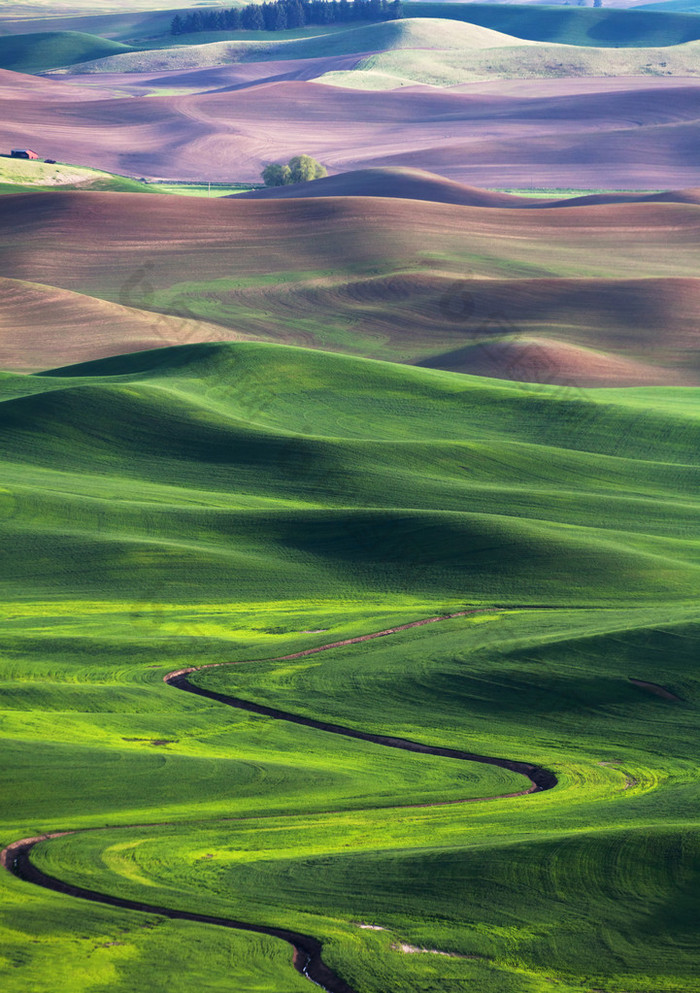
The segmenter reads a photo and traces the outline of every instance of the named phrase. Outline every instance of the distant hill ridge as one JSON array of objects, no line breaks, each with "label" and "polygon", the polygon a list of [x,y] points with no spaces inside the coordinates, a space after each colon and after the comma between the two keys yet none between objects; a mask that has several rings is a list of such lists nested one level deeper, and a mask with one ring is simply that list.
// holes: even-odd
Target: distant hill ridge
[{"label": "distant hill ridge", "polygon": [[404,167],[376,167],[347,172],[306,183],[255,190],[233,195],[230,199],[285,199],[315,197],[341,197],[354,196],[411,199],[467,206],[520,209],[535,209],[621,203],[646,203],[657,202],[691,204],[700,204],[700,188],[652,193],[633,193],[619,192],[589,195],[572,198],[536,198],[477,188],[450,180],[429,171]]},{"label": "distant hill ridge", "polygon": [[82,32],[68,31],[40,32],[4,36],[0,37],[0,68],[25,73],[35,73],[133,51],[131,46]]},{"label": "distant hill ridge", "polygon": [[[492,208],[406,199],[353,196],[256,201],[216,200],[133,194],[51,192],[0,197],[0,224],[5,234],[3,297],[9,302],[0,315],[0,368],[37,369],[157,346],[251,338],[519,381],[571,384],[578,386],[696,384],[700,381],[700,293],[695,246],[700,214],[698,202],[651,202],[567,206],[566,201],[533,209]],[[182,259],[197,256],[197,269],[183,268]],[[46,242],[62,245],[62,252],[46,252]]]},{"label": "distant hill ridge", "polygon": [[[99,72],[145,72],[163,68],[176,69],[232,64],[240,62],[306,59],[388,51],[423,50],[457,51],[517,47],[537,43],[512,37],[487,27],[437,17],[433,18],[414,18],[359,26],[308,37],[287,39],[272,33],[269,40],[247,39],[244,32],[234,39],[210,40],[205,42],[183,45],[174,37],[172,46],[108,54],[88,63],[84,59],[73,69],[76,73]],[[216,39],[213,32],[207,38]]]},{"label": "distant hill ridge", "polygon": [[554,43],[600,47],[647,47],[675,45],[700,38],[700,15],[657,9],[651,10],[562,6],[425,2],[421,0],[404,0],[404,13],[406,17],[442,17],[448,8],[450,18],[484,26],[519,38]]}]

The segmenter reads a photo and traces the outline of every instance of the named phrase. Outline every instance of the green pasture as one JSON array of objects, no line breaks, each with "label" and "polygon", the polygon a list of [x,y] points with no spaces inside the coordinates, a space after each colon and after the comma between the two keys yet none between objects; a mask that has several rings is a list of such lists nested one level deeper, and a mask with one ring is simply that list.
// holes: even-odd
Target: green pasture
[{"label": "green pasture", "polygon": [[[150,903],[299,929],[324,940],[324,959],[360,993],[545,993],[692,993],[700,963],[691,932],[698,914],[698,612],[700,406],[695,388],[595,390],[522,385],[274,345],[239,343],[162,349],[31,376],[0,375],[2,570],[0,842],[62,829],[92,829],[39,845],[32,858],[48,872],[86,886]],[[172,993],[296,993],[310,987],[292,968],[290,948],[279,940],[85,903],[2,875],[0,977],[7,993]],[[556,773],[560,784],[548,793],[470,803],[442,803],[518,792],[528,781],[498,767],[403,752],[248,713],[167,687],[162,675],[185,665],[238,662],[193,677],[207,688],[352,727],[542,764]],[[286,662],[275,657],[418,619],[467,609],[483,611]],[[660,698],[631,679],[662,685],[678,700]]]},{"label": "green pasture", "polygon": [[49,164],[38,161],[14,159],[0,155],[0,194],[9,194],[27,192],[77,191],[128,192],[133,193],[158,192],[158,188],[132,178],[104,172],[99,170],[62,163]]},{"label": "green pasture", "polygon": [[[137,72],[163,68],[166,56],[169,68],[218,65],[232,62],[307,58],[380,51],[359,68],[373,68],[376,74],[446,85],[492,76],[603,75],[689,73],[693,71],[693,51],[680,47],[700,39],[700,15],[687,13],[557,6],[441,3],[407,0],[404,20],[374,23],[340,24],[278,32],[204,32],[174,36],[168,33],[137,39],[129,44],[78,31],[36,32],[0,37],[0,66],[28,73],[73,66],[76,72],[110,71]],[[472,40],[467,28],[472,25],[498,32],[490,45],[483,39]],[[353,85],[353,75],[342,74],[329,80]],[[605,49],[639,49],[638,56],[621,52],[605,54]],[[84,64],[116,55],[121,57],[95,66]],[[531,42],[548,43],[548,50],[531,49]],[[453,51],[453,56],[435,60],[437,51]],[[663,50],[673,49],[670,71]],[[560,46],[571,46],[590,50],[578,54]]]},{"label": "green pasture", "polygon": [[[526,42],[519,42],[508,35],[494,34],[491,44],[471,45],[468,38],[463,46],[441,42],[438,36],[421,45],[418,39],[412,46],[389,45],[377,54],[364,58],[352,69],[328,72],[318,77],[321,82],[359,89],[390,89],[418,83],[441,87],[450,87],[476,81],[499,79],[516,79],[644,76],[652,78],[662,76],[692,77],[698,74],[699,41],[664,47],[598,47]],[[421,25],[440,25],[474,29],[456,21],[416,20],[398,23]]]},{"label": "green pasture", "polygon": [[[238,60],[293,58],[305,58],[407,47],[405,26],[399,21],[370,24],[314,26],[279,32],[201,32],[190,35],[172,36],[165,30],[167,17],[161,13],[140,17],[124,15],[102,15],[26,21],[28,26],[39,30],[12,34],[0,34],[0,67],[18,72],[35,73],[75,66],[116,55],[131,55],[127,62],[120,60],[108,68],[146,71],[151,63],[147,52],[239,42]],[[680,45],[700,39],[700,17],[697,13],[672,10],[613,9],[564,6],[441,3],[406,0],[405,18],[446,19],[482,26],[516,39],[593,48],[640,48],[655,49]],[[217,64],[214,56],[202,49],[202,65]],[[443,48],[438,39],[427,47]],[[231,61],[230,52],[224,61]]]},{"label": "green pasture", "polygon": [[451,19],[476,24],[523,39],[561,44],[600,47],[651,47],[677,45],[700,38],[700,17],[695,13],[668,11],[666,3],[663,10],[600,8],[556,5],[453,3],[434,2],[423,0],[404,0],[404,17],[444,17],[447,10]]},{"label": "green pasture", "polygon": [[[165,68],[210,67],[232,63],[317,58],[407,47],[454,47],[454,29],[447,20],[434,19],[430,21],[392,21],[348,26],[332,25],[319,31],[267,32],[202,32],[189,35],[169,36],[117,53],[120,57],[89,66],[75,65],[75,73],[112,72],[149,72]],[[469,35],[468,27],[458,23],[457,29]]]},{"label": "green pasture", "polygon": [[700,14],[700,4],[695,0],[662,0],[658,3],[647,3],[640,5],[637,9],[644,11],[677,12],[692,14]]},{"label": "green pasture", "polygon": [[228,196],[258,188],[253,184],[233,183],[229,184],[217,183],[213,184],[205,183],[164,183],[149,183],[149,192],[159,192],[198,197],[213,197]]},{"label": "green pasture", "polygon": [[[485,4],[426,2],[422,0],[405,0],[405,17],[443,17],[475,23],[522,38],[571,44],[595,45],[655,45],[676,44],[698,37],[696,16],[700,11],[697,0],[666,0],[662,3],[646,4],[631,10],[569,6]],[[0,32],[78,32],[139,46],[179,44],[183,38],[196,44],[236,37],[249,40],[258,40],[306,37],[346,30],[345,25],[309,26],[294,31],[274,32],[202,32],[187,36],[171,36],[169,30],[174,10],[156,10],[166,4],[152,0],[115,12],[119,5],[84,4],[85,13],[77,14],[78,2],[72,3],[73,13],[63,14],[45,0],[25,0],[20,13],[8,5],[0,24]],[[150,4],[151,10],[138,9]]]},{"label": "green pasture", "polygon": [[132,178],[87,167],[58,162],[51,164],[42,161],[15,159],[0,154],[0,193],[68,191],[136,192],[174,194],[188,196],[228,196],[255,188],[252,184],[232,183],[145,182]]},{"label": "green pasture", "polygon": [[[197,45],[223,41],[268,42],[277,42],[294,41],[342,33],[349,30],[347,23],[338,23],[325,25],[307,25],[301,28],[290,29],[279,31],[253,30],[219,31],[206,31],[173,35],[168,32],[159,37],[143,39],[138,47],[146,49],[156,49],[177,46]],[[352,27],[370,27],[377,26],[377,22],[352,21]]]},{"label": "green pasture", "polygon": [[597,195],[607,195],[616,196],[622,193],[645,194],[660,192],[656,190],[615,190],[596,188],[583,189],[571,188],[550,188],[529,186],[531,187],[511,188],[500,187],[491,189],[495,192],[501,192],[519,196],[547,199],[573,199],[581,197]]},{"label": "green pasture", "polygon": [[132,51],[131,47],[124,44],[81,32],[69,31],[49,32],[51,31],[4,36],[0,36],[0,68],[22,73],[35,73]]}]

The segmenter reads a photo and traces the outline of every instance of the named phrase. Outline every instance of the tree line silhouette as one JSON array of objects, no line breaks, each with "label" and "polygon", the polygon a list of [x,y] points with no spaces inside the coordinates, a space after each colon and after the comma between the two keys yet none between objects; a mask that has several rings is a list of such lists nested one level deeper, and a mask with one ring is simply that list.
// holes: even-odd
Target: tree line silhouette
[{"label": "tree line silhouette", "polygon": [[208,31],[232,31],[236,30],[273,31],[298,28],[307,25],[322,25],[358,21],[380,21],[398,19],[403,16],[401,0],[317,0],[274,0],[260,4],[249,4],[243,7],[220,10],[196,10],[184,16],[176,14],[171,23],[171,34],[176,35]]}]

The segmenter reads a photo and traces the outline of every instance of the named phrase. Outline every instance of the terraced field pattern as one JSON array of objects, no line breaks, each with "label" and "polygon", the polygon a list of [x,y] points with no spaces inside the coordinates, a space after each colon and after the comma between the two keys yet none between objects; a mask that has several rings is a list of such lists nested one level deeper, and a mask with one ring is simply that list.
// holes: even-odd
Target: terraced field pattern
[{"label": "terraced field pattern", "polygon": [[[28,0],[0,11],[0,150],[31,147],[47,162],[0,156],[0,988],[5,993],[302,993],[317,987],[332,993],[698,993],[700,896],[700,209],[697,5],[674,0],[655,9],[407,2],[402,20],[274,31],[168,33],[173,14],[161,0],[117,4]],[[260,189],[260,166],[304,152],[320,158],[330,175],[314,182]]]}]

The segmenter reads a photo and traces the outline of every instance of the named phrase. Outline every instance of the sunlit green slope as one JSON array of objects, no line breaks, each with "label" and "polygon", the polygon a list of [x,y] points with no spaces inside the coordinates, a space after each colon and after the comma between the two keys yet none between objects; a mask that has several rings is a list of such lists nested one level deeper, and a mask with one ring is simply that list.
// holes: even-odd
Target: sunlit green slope
[{"label": "sunlit green slope", "polygon": [[[583,390],[521,385],[267,344],[236,343],[163,349],[28,377],[6,374],[0,378],[2,585],[2,844],[48,830],[95,828],[40,845],[33,858],[59,877],[141,901],[297,928],[324,940],[324,958],[360,993],[459,993],[472,986],[486,993],[608,990],[612,993],[692,991],[699,963],[691,939],[699,881],[696,762],[698,735],[698,390],[686,389]],[[8,992],[64,993],[209,990],[268,993],[308,989],[281,941],[91,905],[44,891],[3,874],[1,978]],[[538,762],[555,771],[560,785],[546,793],[467,805],[442,802],[518,792],[528,783],[501,768],[402,752],[234,710],[164,685],[162,675],[181,666],[271,658],[408,621],[474,607],[482,612],[296,660],[259,662],[200,673],[195,679],[216,690],[349,726],[487,754]],[[665,686],[664,698],[631,680]]]},{"label": "sunlit green slope", "polygon": [[75,31],[58,31],[54,32],[38,32],[0,37],[0,68],[26,73],[36,73],[65,66],[124,53],[131,51],[130,46],[93,35]]}]

